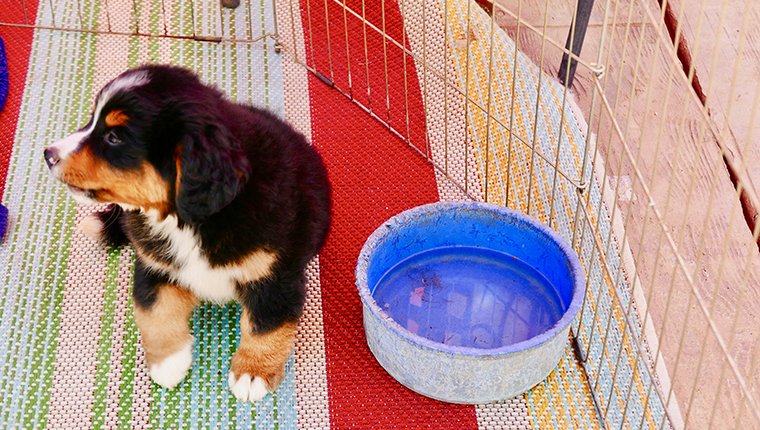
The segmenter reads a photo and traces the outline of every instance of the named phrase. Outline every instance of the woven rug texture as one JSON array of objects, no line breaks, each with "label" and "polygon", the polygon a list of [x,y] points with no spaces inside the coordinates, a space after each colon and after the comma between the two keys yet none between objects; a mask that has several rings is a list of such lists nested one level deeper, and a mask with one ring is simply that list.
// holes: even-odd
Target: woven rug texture
[{"label": "woven rug texture", "polygon": [[[605,273],[591,228],[574,217],[579,203],[591,207],[612,274],[621,264],[609,208],[603,204],[598,172],[587,171],[588,199],[579,202],[574,182],[580,178],[586,140],[582,119],[576,117],[571,98],[553,78],[543,75],[501,30],[490,37],[490,17],[469,0],[384,2],[244,1],[237,10],[222,9],[216,1],[108,0],[25,0],[0,9],[0,22],[37,24],[38,29],[0,26],[8,51],[10,90],[6,107],[0,114],[0,198],[9,211],[9,229],[0,245],[0,428],[309,428],[564,429],[639,426],[658,429],[665,414],[636,340],[641,335],[631,303],[631,288],[624,276],[614,280]],[[134,253],[130,248],[104,249],[85,238],[74,226],[94,208],[78,206],[48,172],[42,156],[43,147],[87,123],[97,90],[125,69],[151,61],[187,66],[235,100],[270,109],[302,131],[324,156],[334,188],[334,223],[324,251],[308,267],[309,296],[286,376],[277,392],[254,404],[237,402],[226,387],[229,362],[239,339],[240,306],[203,304],[192,315],[193,365],[186,379],[173,391],[150,383],[132,310],[131,288]],[[429,202],[464,198],[486,200],[519,209],[547,223],[570,241],[574,231],[581,237],[577,247],[588,278],[587,301],[573,329],[588,352],[589,377],[569,346],[554,372],[525,395],[490,405],[451,405],[419,396],[397,383],[377,364],[366,345],[353,273],[359,250],[370,233],[386,219],[406,209]],[[242,41],[212,42],[128,34],[221,37]],[[597,409],[591,392],[608,401]],[[43,27],[92,30],[97,32],[65,31]],[[274,44],[277,33],[284,50]]]}]

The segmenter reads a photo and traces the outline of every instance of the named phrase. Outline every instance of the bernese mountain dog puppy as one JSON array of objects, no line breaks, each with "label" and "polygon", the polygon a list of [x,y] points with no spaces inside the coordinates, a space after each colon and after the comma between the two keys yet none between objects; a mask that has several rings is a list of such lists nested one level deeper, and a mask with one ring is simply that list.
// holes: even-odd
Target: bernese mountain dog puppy
[{"label": "bernese mountain dog puppy", "polygon": [[79,227],[87,234],[111,245],[132,244],[136,252],[133,290],[135,314],[151,378],[160,385],[172,389],[183,379],[192,363],[192,338],[188,325],[189,316],[201,299],[219,303],[236,300],[242,304],[241,339],[230,365],[229,386],[238,400],[257,401],[277,388],[294,343],[296,327],[305,302],[305,268],[324,243],[330,223],[331,193],[326,170],[319,154],[302,135],[270,112],[227,100],[220,91],[202,83],[191,71],[173,66],[149,65],[126,71],[105,86],[98,94],[91,120],[78,131],[46,148],[43,154],[53,176],[65,184],[78,203],[109,203],[106,210],[89,215]]}]

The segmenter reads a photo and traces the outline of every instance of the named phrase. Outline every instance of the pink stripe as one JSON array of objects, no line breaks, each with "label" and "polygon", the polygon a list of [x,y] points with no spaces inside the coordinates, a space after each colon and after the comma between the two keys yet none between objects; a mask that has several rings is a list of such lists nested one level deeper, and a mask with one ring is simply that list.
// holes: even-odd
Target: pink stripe
[{"label": "pink stripe", "polygon": [[[81,428],[90,426],[90,415],[93,403],[98,343],[100,336],[107,257],[105,251],[101,246],[87,238],[76,229],[72,235],[67,277],[62,306],[55,368],[49,409],[48,428]],[[80,222],[92,209],[79,207],[77,211],[75,223]]]},{"label": "pink stripe", "polygon": [[[304,314],[299,325],[296,342],[295,357],[297,412],[298,427],[326,429],[330,428],[328,392],[327,387],[324,329],[319,272],[319,262],[316,258],[307,269],[307,288],[308,294]],[[292,2],[277,2],[278,14],[281,18],[282,28],[294,30],[284,32],[281,36],[283,44],[290,48],[282,57],[284,99],[285,116],[287,121],[311,140],[311,123],[309,99],[303,95],[308,93],[308,71],[301,65],[296,63],[299,54],[304,52],[303,31],[299,13],[291,13]]]},{"label": "pink stripe", "polygon": [[124,249],[120,257],[117,290],[117,295],[114,312],[113,333],[113,338],[110,355],[110,367],[107,391],[108,392],[105,422],[107,428],[114,428],[118,426],[118,407],[121,393],[120,388],[122,381],[126,326],[126,319],[128,312],[133,312],[129,307],[129,299],[132,276],[132,249]]}]

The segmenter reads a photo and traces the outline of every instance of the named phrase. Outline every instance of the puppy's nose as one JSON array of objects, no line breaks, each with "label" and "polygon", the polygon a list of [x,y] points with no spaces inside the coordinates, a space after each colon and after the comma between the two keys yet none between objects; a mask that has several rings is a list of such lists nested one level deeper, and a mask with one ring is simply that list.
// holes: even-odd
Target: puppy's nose
[{"label": "puppy's nose", "polygon": [[57,149],[52,148],[48,148],[44,150],[44,154],[45,160],[49,168],[51,168],[57,164],[60,160]]}]

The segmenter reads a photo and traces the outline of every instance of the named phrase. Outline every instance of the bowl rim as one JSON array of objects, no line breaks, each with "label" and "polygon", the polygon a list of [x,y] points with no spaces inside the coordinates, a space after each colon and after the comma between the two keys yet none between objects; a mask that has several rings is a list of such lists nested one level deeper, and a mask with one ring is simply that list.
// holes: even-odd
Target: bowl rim
[{"label": "bowl rim", "polygon": [[[443,201],[421,205],[404,211],[383,222],[369,237],[361,249],[355,271],[356,283],[363,305],[369,311],[399,336],[412,343],[435,351],[460,356],[483,358],[491,357],[495,358],[540,346],[556,336],[564,332],[575,318],[582,304],[585,292],[584,273],[578,256],[569,244],[554,230],[534,218],[509,208],[489,203],[469,201]],[[463,208],[497,213],[521,220],[543,234],[560,248],[567,257],[573,278],[573,294],[567,309],[552,327],[538,335],[517,343],[491,349],[446,345],[410,332],[399,324],[376,303],[369,290],[367,275],[371,251],[393,226],[400,225],[410,218],[417,218],[422,215],[451,210]]]}]

